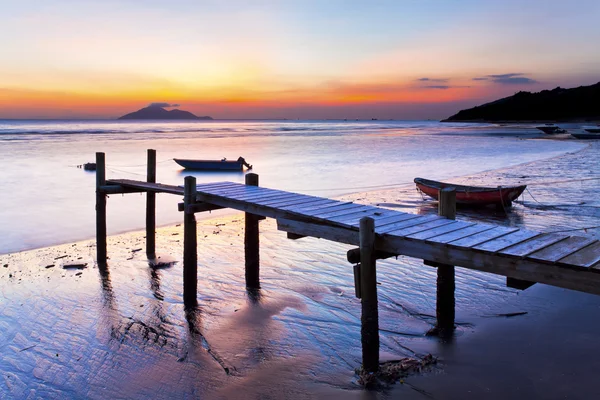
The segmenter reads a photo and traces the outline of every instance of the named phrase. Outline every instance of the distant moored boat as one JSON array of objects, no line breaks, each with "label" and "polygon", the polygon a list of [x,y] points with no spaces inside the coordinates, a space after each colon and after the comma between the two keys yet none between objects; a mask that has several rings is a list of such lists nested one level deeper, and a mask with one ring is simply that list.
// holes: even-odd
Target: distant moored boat
[{"label": "distant moored boat", "polygon": [[418,178],[414,178],[417,187],[420,191],[437,200],[439,190],[445,188],[454,188],[456,192],[456,200],[457,204],[476,205],[480,206],[493,204],[496,205],[510,206],[512,201],[516,199],[525,189],[527,185],[511,186],[485,187],[459,185]]},{"label": "distant moored boat", "polygon": [[566,130],[565,130],[554,124],[547,124],[540,126],[535,127],[547,134],[557,134],[566,133]]},{"label": "distant moored boat", "polygon": [[597,130],[589,129],[585,129],[586,132],[571,132],[571,135],[578,139],[600,139],[600,128]]},{"label": "distant moored boat", "polygon": [[583,129],[587,132],[592,133],[596,133],[600,134],[600,126],[596,127],[586,127]]},{"label": "distant moored boat", "polygon": [[224,158],[221,160],[204,160],[186,159],[182,159],[174,158],[173,160],[184,168],[191,170],[219,170],[238,171],[242,171],[245,165],[248,169],[252,169],[252,165],[248,164],[243,157],[239,157],[236,161],[228,161]]}]

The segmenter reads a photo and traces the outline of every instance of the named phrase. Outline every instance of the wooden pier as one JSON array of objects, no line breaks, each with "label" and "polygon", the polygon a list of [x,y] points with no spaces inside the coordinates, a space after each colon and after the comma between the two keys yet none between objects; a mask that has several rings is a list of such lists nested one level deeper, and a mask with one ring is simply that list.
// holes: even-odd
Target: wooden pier
[{"label": "wooden pier", "polygon": [[290,240],[308,236],[326,239],[359,247],[348,251],[347,258],[354,266],[356,293],[362,304],[362,320],[363,367],[370,372],[376,371],[379,363],[379,348],[376,275],[376,259],[400,255],[423,259],[425,264],[438,268],[437,325],[440,334],[447,334],[454,329],[454,265],[505,276],[511,286],[525,288],[537,282],[589,293],[600,294],[600,242],[590,237],[538,232],[518,228],[455,220],[455,197],[452,189],[440,194],[440,215],[424,216],[353,203],[265,188],[258,186],[258,175],[246,174],[246,183],[219,182],[196,185],[195,177],[186,177],[184,187],[155,183],[155,151],[149,151],[148,182],[120,179],[105,180],[105,158],[103,153],[97,153],[97,263],[106,263],[106,194],[144,192],[148,193],[147,226],[147,254],[154,254],[154,208],[154,193],[167,193],[184,197],[178,208],[184,212],[184,300],[187,305],[196,303],[197,267],[197,242],[195,213],[230,207],[246,213],[245,233],[246,283],[248,287],[257,287],[259,283],[259,263],[258,220],[263,217],[276,219],[279,230],[286,232]]}]

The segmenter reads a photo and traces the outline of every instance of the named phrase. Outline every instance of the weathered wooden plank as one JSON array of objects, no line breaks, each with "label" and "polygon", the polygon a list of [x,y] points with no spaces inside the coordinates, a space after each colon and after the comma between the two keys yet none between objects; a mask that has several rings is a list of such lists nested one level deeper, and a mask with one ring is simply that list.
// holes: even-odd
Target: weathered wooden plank
[{"label": "weathered wooden plank", "polygon": [[238,186],[225,189],[217,189],[213,190],[209,189],[202,192],[205,193],[225,197],[255,196],[263,194],[270,194],[276,191],[265,190],[259,187],[243,185]]},{"label": "weathered wooden plank", "polygon": [[359,209],[335,212],[325,218],[332,223],[336,217],[340,217],[344,216],[348,217],[352,216],[361,217],[377,215],[380,213],[379,209],[371,206],[363,206]]},{"label": "weathered wooden plank", "polygon": [[600,272],[600,265],[596,266],[594,265],[600,262],[600,242],[596,242],[570,255],[559,260],[559,265],[577,265],[583,267],[590,267],[594,266],[593,271]]},{"label": "weathered wooden plank", "polygon": [[257,204],[264,205],[275,206],[278,204],[285,204],[286,201],[293,202],[291,201],[298,200],[305,201],[307,200],[297,195],[291,194],[280,194],[276,195],[272,195],[271,197],[267,197],[259,199],[241,199],[241,200]]},{"label": "weathered wooden plank", "polygon": [[540,233],[521,229],[520,230],[508,234],[495,239],[493,239],[475,246],[473,246],[473,249],[492,252],[496,252],[506,248],[523,242],[527,240],[535,237],[540,235]]},{"label": "weathered wooden plank", "polygon": [[359,246],[359,231],[340,227],[332,227],[323,223],[319,223],[302,221],[286,218],[277,218],[277,224],[278,230],[303,236],[308,236],[325,239],[341,243]]},{"label": "weathered wooden plank", "polygon": [[146,191],[151,191],[159,193],[167,193],[179,195],[183,196],[184,191],[183,187],[171,185],[167,185],[158,183],[151,183],[140,181],[131,180],[123,179],[115,179],[111,180],[106,180],[106,184],[111,185],[120,185],[129,188],[142,189]]},{"label": "weathered wooden plank", "polygon": [[[376,250],[399,254],[440,263],[459,266],[528,281],[543,283],[559,287],[596,294],[600,294],[600,273],[592,273],[588,268],[567,268],[551,264],[544,264],[524,258],[504,256],[498,253],[476,252],[463,248],[453,248],[443,244],[392,236],[377,236],[376,241]],[[358,231],[347,227],[322,225],[294,220],[278,219],[278,229],[285,231],[307,236],[312,236],[356,246],[358,245]]]},{"label": "weathered wooden plank", "polygon": [[376,234],[386,234],[392,231],[416,225],[441,218],[435,215],[429,215],[427,216],[418,216],[414,218],[406,219],[400,222],[386,225],[382,226],[376,227]]},{"label": "weathered wooden plank", "polygon": [[197,196],[197,201],[204,202],[224,207],[225,208],[230,208],[245,212],[252,213],[263,217],[274,218],[288,218],[305,220],[309,217],[299,215],[288,211],[264,206],[241,200],[208,194],[206,193],[199,193]]},{"label": "weathered wooden plank", "polygon": [[197,191],[210,190],[222,189],[227,188],[237,187],[241,186],[241,184],[232,182],[228,182],[227,181],[223,182],[216,182],[197,184]]},{"label": "weathered wooden plank", "polygon": [[[229,193],[238,192],[250,188],[244,185],[236,184],[234,185],[225,186],[211,187],[202,187],[197,188],[197,193],[202,192],[207,193],[218,194],[222,192],[225,193],[226,191]],[[256,190],[256,188],[252,188],[250,189]]]},{"label": "weathered wooden plank", "polygon": [[[358,214],[357,215],[349,214],[351,215],[346,215],[335,217],[330,218],[331,221],[346,225],[352,226],[352,223],[359,222],[362,217]],[[379,218],[387,217],[397,212],[378,208],[374,208],[374,210],[368,213],[368,216],[374,219],[376,225]],[[363,212],[361,215],[365,216]]]},{"label": "weathered wooden plank", "polygon": [[519,230],[518,228],[497,226],[492,229],[484,231],[475,235],[473,235],[460,239],[459,239],[446,243],[451,246],[470,248],[470,247],[478,245],[485,242],[505,235]]},{"label": "weathered wooden plank", "polygon": [[[403,221],[409,219],[419,217],[419,215],[417,214],[406,213],[397,211],[393,214],[388,216],[383,216],[376,220],[376,228]],[[350,223],[349,223],[349,225],[355,225]]]},{"label": "weathered wooden plank", "polygon": [[299,213],[308,212],[319,210],[322,210],[326,208],[346,204],[351,204],[351,202],[345,202],[343,203],[338,201],[327,199],[321,199],[320,201],[312,204],[301,205],[283,206],[279,208],[290,211],[294,211]]},{"label": "weathered wooden plank", "polygon": [[426,240],[431,242],[440,243],[447,243],[461,239],[492,229],[496,227],[495,225],[481,224],[475,224],[461,229],[436,236],[427,238]]},{"label": "weathered wooden plank", "polygon": [[397,230],[388,232],[387,235],[400,236],[408,236],[417,233],[430,230],[434,228],[451,224],[456,221],[450,219],[444,218],[439,218],[434,220],[420,224],[407,227]]},{"label": "weathered wooden plank", "polygon": [[284,192],[280,191],[264,191],[260,189],[256,191],[250,190],[242,191],[235,193],[231,193],[225,194],[217,193],[216,195],[233,199],[244,201],[258,201],[262,200],[271,199],[278,196],[288,195],[289,193]]},{"label": "weathered wooden plank", "polygon": [[547,233],[530,239],[526,241],[509,247],[502,250],[500,253],[514,256],[523,257],[527,255],[540,250],[551,245],[556,243],[569,237],[568,235],[551,233]]},{"label": "weathered wooden plank", "polygon": [[321,218],[322,216],[332,212],[337,211],[349,209],[355,209],[363,206],[363,205],[350,202],[351,203],[344,203],[324,209],[314,210],[305,210],[304,213],[309,216],[317,218]]},{"label": "weathered wooden plank", "polygon": [[475,225],[475,223],[466,222],[462,221],[455,221],[454,223],[445,225],[432,229],[426,230],[428,231],[423,231],[409,235],[407,236],[414,239],[425,239],[447,233],[452,232],[467,227]]},{"label": "weathered wooden plank", "polygon": [[330,211],[324,211],[313,214],[306,213],[306,215],[310,215],[317,218],[322,219],[328,219],[336,216],[349,214],[372,208],[373,207],[365,206],[360,204],[352,204],[345,207],[341,207],[338,209],[333,209]]},{"label": "weathered wooden plank", "polygon": [[272,200],[267,203],[271,207],[277,207],[277,208],[288,205],[305,204],[309,204],[316,201],[319,201],[319,198],[311,196],[299,195],[298,196],[285,199],[282,199],[278,201]]},{"label": "weathered wooden plank", "polygon": [[143,193],[147,192],[146,190],[139,188],[126,187],[119,185],[104,185],[96,189],[101,193],[108,194],[120,194],[139,193]]},{"label": "weathered wooden plank", "polygon": [[258,204],[262,204],[263,202],[272,201],[275,199],[282,199],[294,197],[293,194],[286,194],[285,192],[281,193],[277,193],[273,192],[273,193],[249,194],[232,195],[224,196],[228,198],[233,199],[240,201],[250,202]]},{"label": "weathered wooden plank", "polygon": [[555,262],[572,254],[582,249],[595,242],[595,239],[586,237],[572,236],[562,241],[531,254],[526,257],[527,258],[535,260],[540,260],[548,262]]}]

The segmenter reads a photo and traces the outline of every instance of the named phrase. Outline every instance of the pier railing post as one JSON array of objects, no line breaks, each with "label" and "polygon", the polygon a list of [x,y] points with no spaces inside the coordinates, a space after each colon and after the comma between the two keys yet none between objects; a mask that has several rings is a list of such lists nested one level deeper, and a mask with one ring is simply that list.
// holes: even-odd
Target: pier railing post
[{"label": "pier railing post", "polygon": [[369,217],[365,217],[360,220],[360,270],[361,292],[361,335],[363,368],[368,372],[377,372],[379,367],[379,338],[378,315],[378,307],[376,273],[375,239],[374,220]]},{"label": "pier railing post", "polygon": [[[156,193],[148,191],[146,195],[146,253],[149,259],[155,259],[155,232],[156,224],[155,220],[156,200]],[[156,183],[156,150],[148,149],[147,152],[147,182],[152,183]]]},{"label": "pier railing post", "polygon": [[[252,288],[256,288],[260,287],[260,268],[259,245],[259,216],[246,212],[245,215],[244,246],[245,254],[245,272],[246,286]],[[245,184],[251,186],[259,186],[259,175],[252,173],[248,173],[245,177]]]},{"label": "pier railing post", "polygon": [[195,306],[197,301],[197,229],[195,214],[188,206],[193,205],[196,201],[196,178],[191,176],[185,177],[184,192],[184,246],[183,269],[183,292],[184,304],[187,306]]},{"label": "pier railing post", "polygon": [[97,263],[102,266],[106,265],[107,255],[107,235],[106,212],[106,195],[101,188],[106,184],[105,163],[105,153],[101,152],[97,152],[96,155],[96,228],[97,250]]},{"label": "pier railing post", "polygon": [[[437,287],[436,310],[437,323],[436,330],[440,336],[447,336],[451,335],[454,329],[455,317],[455,270],[454,266],[450,265],[439,264],[437,270]],[[454,188],[444,188],[439,191],[438,215],[451,219],[455,219],[456,215],[456,193]]]}]

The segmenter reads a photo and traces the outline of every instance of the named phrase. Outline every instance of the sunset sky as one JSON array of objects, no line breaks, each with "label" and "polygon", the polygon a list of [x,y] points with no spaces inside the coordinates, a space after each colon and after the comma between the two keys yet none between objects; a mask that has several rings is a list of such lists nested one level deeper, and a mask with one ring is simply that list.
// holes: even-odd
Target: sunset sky
[{"label": "sunset sky", "polygon": [[297,0],[293,1],[149,0],[0,0],[0,118],[114,118],[157,101],[180,105],[181,109],[216,118],[382,118],[417,119],[446,117],[458,110],[526,90],[530,91],[592,84],[600,81],[600,0],[507,0],[405,1]]}]

